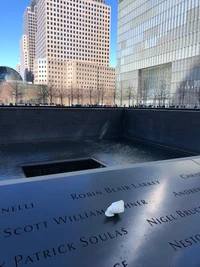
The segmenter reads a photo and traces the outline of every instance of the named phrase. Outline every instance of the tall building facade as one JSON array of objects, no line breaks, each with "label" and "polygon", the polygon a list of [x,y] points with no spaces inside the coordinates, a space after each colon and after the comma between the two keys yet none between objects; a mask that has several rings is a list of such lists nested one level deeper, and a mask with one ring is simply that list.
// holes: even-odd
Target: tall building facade
[{"label": "tall building facade", "polygon": [[[101,79],[104,79],[104,87],[114,90],[115,82],[115,73],[114,69],[109,67],[110,51],[110,24],[111,8],[105,4],[105,0],[37,0],[37,21],[36,44],[36,52],[34,64],[34,82],[37,84],[48,84],[52,85],[56,88],[63,88],[80,87],[84,89],[97,88],[92,79],[91,72],[104,66],[109,72],[103,71]],[[73,78],[71,75],[72,69],[77,71],[73,72]],[[78,66],[76,69],[72,66]]]},{"label": "tall building facade", "polygon": [[115,68],[110,67],[105,65],[100,65],[92,63],[85,61],[77,61],[72,60],[67,63],[67,88],[71,89],[74,96],[79,95],[78,104],[83,104],[81,103],[87,104],[89,103],[108,104],[112,105],[114,100],[115,76]]},{"label": "tall building facade", "polygon": [[22,35],[20,42],[20,64],[21,68],[20,69],[20,73],[24,81],[28,80],[27,79],[27,73],[30,63],[29,65],[29,60],[28,43],[28,36],[26,35]]},{"label": "tall building facade", "polygon": [[137,101],[142,103],[155,100],[163,95],[163,99],[172,105],[177,104],[195,104],[195,95],[196,91],[200,86],[200,4],[199,0],[157,0],[153,1],[149,0],[143,0],[139,1],[131,0],[119,0],[118,5],[117,61],[116,76],[118,91],[125,90],[130,86],[137,90]]},{"label": "tall building facade", "polygon": [[16,70],[20,75],[20,61],[16,66]]},{"label": "tall building facade", "polygon": [[36,6],[36,0],[32,0],[30,6],[26,8],[23,18],[23,31],[22,29],[23,34],[21,39],[20,42],[20,63],[21,67],[20,69],[20,73],[24,80],[29,82],[33,82],[34,79],[33,74],[34,65],[35,51],[35,45],[36,23],[36,11],[37,13]]}]

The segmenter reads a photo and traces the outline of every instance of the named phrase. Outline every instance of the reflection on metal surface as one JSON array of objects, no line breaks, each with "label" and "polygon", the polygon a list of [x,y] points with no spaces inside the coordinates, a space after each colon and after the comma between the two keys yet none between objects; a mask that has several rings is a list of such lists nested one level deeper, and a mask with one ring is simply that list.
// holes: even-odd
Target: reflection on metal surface
[{"label": "reflection on metal surface", "polygon": [[[153,215],[156,213],[162,212],[160,211],[163,210],[163,203],[165,203],[166,199],[165,200],[166,184],[166,180],[165,180],[157,187],[153,188],[153,189],[148,197],[153,199],[151,207],[149,208],[148,215],[146,215],[150,218],[155,216]],[[141,237],[134,247],[134,257],[133,255],[134,261],[136,261],[142,257],[143,252],[142,247],[146,241],[146,238],[143,238],[149,235],[149,226],[144,218],[144,217],[141,213],[141,217],[139,214],[138,219],[138,224],[140,227],[140,232],[137,234],[141,235]],[[165,179],[167,179],[166,177],[165,175]]]},{"label": "reflection on metal surface", "polygon": [[[24,179],[18,182],[0,182],[1,201],[0,212],[1,223],[0,228],[0,244],[2,244],[0,265],[5,262],[10,267],[15,261],[17,266],[25,266],[28,261],[36,267],[63,267],[64,265],[78,267],[82,265],[95,267],[104,266],[122,266],[122,262],[128,264],[127,266],[150,267],[168,267],[199,266],[200,260],[199,247],[200,243],[199,220],[200,216],[199,197],[200,191],[194,189],[199,187],[200,176],[195,176],[190,179],[181,179],[180,174],[195,173],[200,172],[200,166],[191,159],[172,161],[110,169],[71,174],[56,175],[50,178]],[[105,211],[109,203],[123,198],[125,205],[125,212],[110,218],[105,218]],[[181,192],[187,189],[193,189],[190,194],[175,196],[173,192]]]}]

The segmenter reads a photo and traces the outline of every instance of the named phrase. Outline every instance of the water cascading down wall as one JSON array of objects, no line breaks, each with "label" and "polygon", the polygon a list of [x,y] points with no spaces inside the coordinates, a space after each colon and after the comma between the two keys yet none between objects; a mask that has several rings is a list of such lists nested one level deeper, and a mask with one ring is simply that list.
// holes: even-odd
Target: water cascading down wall
[{"label": "water cascading down wall", "polygon": [[177,149],[198,154],[200,153],[200,111],[185,110],[153,109],[134,109],[112,108],[54,108],[32,107],[6,107],[0,109],[0,144],[32,142],[41,141],[50,141],[74,139],[109,139],[126,138],[137,139],[162,145],[170,148]]}]

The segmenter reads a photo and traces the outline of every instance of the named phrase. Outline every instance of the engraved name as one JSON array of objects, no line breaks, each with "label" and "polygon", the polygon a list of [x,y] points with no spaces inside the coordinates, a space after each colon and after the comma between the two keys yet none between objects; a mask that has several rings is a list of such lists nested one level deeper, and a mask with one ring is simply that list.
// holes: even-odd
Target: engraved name
[{"label": "engraved name", "polygon": [[20,227],[14,228],[6,228],[4,231],[4,238],[9,238],[14,235],[17,236],[28,233],[35,231],[39,231],[39,230],[47,228],[47,221],[44,221],[44,222],[32,224],[33,225],[28,225]]},{"label": "engraved name", "polygon": [[[66,214],[61,216],[55,217],[53,219],[54,222],[59,225],[61,224],[65,224],[69,222],[70,223],[78,221],[85,220],[96,217],[100,216],[104,216],[105,212],[105,210],[104,209],[101,209],[93,211],[95,210],[89,212],[85,212],[74,214],[68,215]],[[138,201],[129,202],[124,204],[125,209],[129,209],[146,205],[148,205],[147,201],[145,200],[136,200]]]},{"label": "engraved name", "polygon": [[180,240],[174,240],[173,242],[169,242],[169,245],[176,251],[180,249],[183,249],[191,246],[196,244],[200,242],[200,234],[196,234],[196,235],[188,237],[184,239]]},{"label": "engraved name", "polygon": [[197,207],[193,208],[185,210],[177,210],[176,212],[176,216],[175,215],[169,214],[154,218],[148,219],[145,220],[152,226],[159,225],[164,223],[168,223],[176,220],[179,218],[175,217],[178,215],[180,219],[181,218],[188,218],[186,217],[195,215],[200,214],[200,207]]},{"label": "engraved name", "polygon": [[190,174],[182,174],[179,176],[183,179],[189,179],[197,177],[200,177],[200,172],[196,173]]},{"label": "engraved name", "polygon": [[33,263],[37,263],[42,260],[46,260],[52,258],[53,258],[61,254],[65,254],[76,250],[75,245],[74,247],[73,241],[72,243],[62,244],[58,246],[52,248],[52,247],[41,251],[37,251],[29,255],[17,254],[14,258],[15,267],[20,267],[22,263],[24,265],[25,265]]},{"label": "engraved name", "polygon": [[61,255],[65,254],[72,253],[77,250],[87,248],[87,247],[96,245],[99,243],[107,241],[111,239],[115,241],[116,239],[124,236],[128,234],[128,231],[124,228],[123,227],[119,229],[113,229],[112,231],[101,233],[96,234],[89,236],[82,236],[75,241],[71,242],[64,243],[60,245],[48,248],[48,249],[41,250],[28,254],[25,255],[22,253],[14,256],[14,261],[15,267],[18,267],[35,263],[37,263],[37,266],[42,266],[42,262],[58,256]]},{"label": "engraved name", "polygon": [[144,188],[146,187],[159,185],[161,183],[157,180],[153,181],[151,181],[143,182],[135,184],[131,183],[131,184],[115,187],[108,187],[101,190],[93,191],[89,192],[85,192],[73,194],[71,194],[71,198],[74,200],[84,199],[86,198],[95,197],[101,195],[113,193],[122,192],[135,189]]},{"label": "engraved name", "polygon": [[182,191],[178,192],[173,192],[174,196],[177,197],[183,196],[186,195],[200,192],[200,187],[196,188],[195,188]]},{"label": "engraved name", "polygon": [[128,233],[128,231],[124,228],[119,229],[121,230],[115,230],[112,232],[108,232],[101,234],[95,235],[88,237],[84,236],[80,238],[80,241],[82,245],[82,247],[86,247],[90,245],[94,245],[100,242],[104,242],[110,239],[114,239],[121,236],[129,234]]},{"label": "engraved name", "polygon": [[30,204],[23,204],[7,207],[5,207],[0,209],[2,215],[3,214],[9,213],[13,212],[22,211],[29,209],[33,209],[34,208],[34,204],[32,203],[28,203]]}]

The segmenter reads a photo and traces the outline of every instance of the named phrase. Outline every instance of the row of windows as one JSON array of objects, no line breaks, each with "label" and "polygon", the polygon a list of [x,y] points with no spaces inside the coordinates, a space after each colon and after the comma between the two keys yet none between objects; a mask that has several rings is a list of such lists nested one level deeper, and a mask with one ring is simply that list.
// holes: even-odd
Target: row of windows
[{"label": "row of windows", "polygon": [[[82,52],[82,56],[88,57],[92,57],[99,58],[97,57],[107,58],[108,55],[109,57],[109,53],[99,52],[92,52],[91,54],[86,51],[83,54]],[[48,52],[61,53],[63,54],[64,51],[64,54],[68,54],[76,56],[81,56],[81,53],[79,52],[80,53],[76,52],[72,52],[59,50],[47,49]],[[71,48],[70,50],[72,50]],[[102,55],[104,56],[101,56]]]},{"label": "row of windows", "polygon": [[128,48],[125,49],[117,52],[117,58],[119,58],[127,56],[130,61],[135,59],[135,61],[137,57],[136,53],[141,58],[150,57],[164,53],[176,51],[177,51],[178,54],[181,47],[182,52],[181,53],[183,58],[188,56],[187,55],[191,56],[194,52],[197,55],[199,55],[199,45],[197,41],[197,38],[193,38],[195,37],[191,36],[188,38],[180,38],[175,41],[171,42],[167,42],[163,44],[158,45],[157,43],[155,47],[148,47],[147,44],[147,40],[145,43],[141,43],[137,46],[134,46],[134,51],[132,47]]},{"label": "row of windows", "polygon": [[114,68],[112,69],[109,68],[109,69],[106,68],[108,67],[105,67],[101,66],[101,67],[94,65],[90,65],[82,63],[78,63],[77,61],[76,66],[84,67],[95,68],[96,69],[97,68],[101,70],[104,69],[102,70],[110,70],[114,71],[115,69]]},{"label": "row of windows", "polygon": [[76,9],[75,11],[75,9],[71,10],[69,9],[65,10],[52,8],[47,7],[47,11],[49,11],[56,12],[56,13],[61,15],[64,14],[69,14],[75,16],[79,15],[83,17],[87,15],[91,15],[91,17],[95,16],[95,18],[99,17],[104,18],[110,18],[110,12],[104,12],[104,11],[102,12],[98,10],[91,9],[90,11],[85,11]]},{"label": "row of windows", "polygon": [[[103,39],[96,40],[96,38],[84,37],[86,38],[82,38],[82,43],[88,44],[90,42],[87,42],[87,40],[89,41],[98,41],[98,42],[100,41],[105,43],[105,45],[104,43],[105,47],[109,47],[110,46],[106,44],[109,44],[109,40],[106,39],[110,39],[108,37],[103,40]],[[47,38],[50,39],[59,40],[63,40],[63,38],[62,37],[54,36],[57,34],[53,34],[51,35],[47,35]],[[70,35],[66,37],[74,38],[73,42],[74,41],[75,43],[75,38],[77,38],[75,35],[71,36],[72,35]],[[99,46],[99,43],[96,43],[94,42],[94,45]],[[66,41],[66,38],[64,38],[64,41]],[[79,40],[79,43],[81,43],[81,40]],[[78,42],[78,40],[76,39],[77,44]],[[72,42],[72,39],[69,40]],[[46,42],[50,42],[49,40]],[[66,36],[65,34],[64,36]]]},{"label": "row of windows", "polygon": [[[102,11],[101,9],[89,8],[87,8],[87,6],[85,11],[82,7],[79,6],[79,10],[77,6],[77,9],[73,8],[74,9],[64,6],[63,7],[61,5],[59,8],[58,6],[56,10],[56,8],[51,8],[47,7],[47,10],[55,11],[63,13],[62,12],[62,7],[63,9],[64,10],[69,10],[71,13],[74,12],[80,13],[93,14],[93,12],[98,12],[100,14],[102,13],[108,15],[111,13],[108,11],[104,11],[104,10]],[[88,10],[90,11],[87,11]]]},{"label": "row of windows", "polygon": [[[99,70],[94,70],[90,68],[85,69],[81,68],[77,68],[76,70],[78,74],[79,73],[80,76],[84,76],[86,73],[90,76],[97,76],[97,73],[99,77]],[[104,74],[108,74],[113,75],[113,73],[108,73],[108,69],[106,72],[102,71],[101,71],[100,75]],[[95,73],[95,75],[93,74],[91,73]],[[91,74],[88,74],[89,73]]]},{"label": "row of windows", "polygon": [[[89,51],[91,50],[89,49],[93,49],[93,51],[97,48],[96,45],[96,43],[90,42],[83,42],[79,41],[79,45],[78,42],[76,43],[57,42],[55,41],[53,42],[52,40],[51,44],[55,43],[54,44],[54,46],[48,44],[47,47],[56,48],[63,48],[63,44],[64,45],[64,49],[66,49],[65,45],[69,46],[66,48],[73,47],[74,52],[75,51],[75,46],[76,48],[76,52],[77,50],[77,49],[83,47],[81,48]],[[103,44],[101,44],[98,46],[98,50],[107,51],[109,51],[109,49],[106,49]],[[49,41],[48,43],[50,43]],[[82,46],[81,44],[82,42]],[[57,47],[56,45],[57,43]],[[94,44],[94,48],[93,46]],[[71,48],[70,50],[72,50]],[[62,46],[59,46],[60,45]]]},{"label": "row of windows", "polygon": [[[64,2],[60,1],[60,6],[59,3],[58,5],[59,1],[57,1],[57,5],[55,4],[53,5],[59,7],[63,8],[62,7],[62,3],[64,5],[68,5],[70,6],[83,8],[85,7],[86,9],[88,5],[89,8],[90,6],[96,8],[105,9],[105,10],[109,9],[109,7],[104,5],[100,5],[93,3],[91,3],[87,1],[77,1],[78,3],[74,4],[76,3],[65,2],[64,0]],[[50,0],[50,2],[54,2],[55,3],[56,1],[57,0],[52,1],[54,0]],[[49,1],[48,3],[47,1],[47,5],[49,5]],[[50,3],[51,6],[53,4],[51,3]],[[79,2],[79,5],[78,4]]]},{"label": "row of windows", "polygon": [[[97,37],[102,38],[100,39],[87,37],[82,36],[82,43],[88,44],[91,43],[87,41],[94,41],[94,45],[100,46],[99,45],[98,41],[99,42],[104,42],[106,47],[110,46],[105,44],[108,43],[109,43],[109,37],[107,37],[105,36],[103,40],[101,35]],[[75,35],[67,34],[61,35],[60,33],[60,36],[65,36],[69,38],[74,38],[73,40],[74,44],[75,42],[78,43],[78,39],[79,39],[79,43],[81,43],[81,42],[80,38]],[[62,40],[66,41],[66,38],[61,38],[63,37],[56,36],[56,32],[54,33],[50,33],[53,35],[47,35],[47,38],[52,39]],[[72,39],[69,40],[72,42]]]},{"label": "row of windows", "polygon": [[[91,58],[80,57],[62,55],[58,54],[52,54],[48,53],[47,56],[53,58],[66,59],[75,60],[90,61],[91,61]],[[109,60],[108,59],[106,60],[99,59],[99,60],[94,57],[93,59],[95,62],[102,63],[108,63]]]},{"label": "row of windows", "polygon": [[[56,21],[56,16],[57,18],[58,23],[60,21],[66,21],[61,19],[64,18],[69,20],[67,22],[70,24],[76,25],[78,25],[78,22],[76,22],[76,24],[75,23],[75,21],[77,21],[82,22],[83,25],[87,25],[89,27],[90,24],[101,25],[103,21],[104,24],[105,22],[105,27],[107,22],[107,27],[110,20],[106,20],[105,18],[97,20],[97,23],[94,19],[94,18],[89,19],[89,17],[85,18],[81,17],[83,18],[78,18],[66,16],[65,15],[63,16],[59,16],[57,13],[57,16],[55,15],[49,17],[49,13],[48,11],[47,22],[47,24],[49,24],[48,21],[53,21],[51,20]],[[99,20],[100,22],[100,23],[98,22]]]},{"label": "row of windows", "polygon": [[[74,47],[73,52],[72,54],[72,48],[71,48],[66,51],[66,48],[63,48],[63,50],[61,46],[61,48],[54,46],[54,53],[55,52],[67,54],[81,55],[81,52],[87,56],[87,54],[93,56],[98,55],[96,56],[103,54],[101,55],[107,56],[105,55],[109,56],[109,52],[106,53],[105,51],[92,51],[85,49],[78,49],[77,47],[76,51]],[[46,51],[50,52],[53,52],[53,49],[49,49]],[[35,55],[33,54],[29,54],[33,56]],[[56,48],[59,50],[55,50]]]},{"label": "row of windows", "polygon": [[[193,9],[199,5],[199,1],[197,0],[183,0],[185,1],[180,0],[168,1],[163,1],[161,2],[157,0],[154,0],[149,4],[148,9],[154,8],[152,9],[156,10],[156,13],[162,13],[164,10],[171,9],[172,14],[178,14],[186,12],[186,14],[188,10]],[[126,17],[128,13],[132,12],[133,17],[139,16],[145,12],[147,8],[146,4],[146,0],[142,0],[141,2],[140,0],[140,4],[136,1],[134,1],[130,4],[126,6],[126,7],[119,11],[119,19],[123,18],[121,17]]]},{"label": "row of windows", "polygon": [[[80,34],[81,32],[77,32],[73,31],[73,32],[70,30],[64,30],[65,33],[62,33],[62,29],[60,32],[58,28],[57,27],[57,31],[47,31],[47,34],[49,34],[61,36],[65,36],[69,38],[77,38],[72,40],[77,42],[79,41],[77,41],[78,37],[80,39],[92,40],[94,39],[94,40],[100,37],[100,38],[104,38],[105,40],[102,41],[104,41],[110,38],[109,36],[106,36],[106,34],[102,32],[103,33],[100,33],[95,30],[91,31],[94,32],[93,33],[87,33],[82,32],[82,34],[81,36]],[[75,34],[79,34],[78,35],[75,36]],[[94,33],[97,33],[95,34],[93,36],[93,34]],[[94,37],[94,38],[90,38],[90,37]],[[103,39],[98,40],[100,41]],[[56,28],[53,29],[56,30]],[[69,33],[70,31],[70,35]]]},{"label": "row of windows", "polygon": [[[101,18],[91,17],[93,16],[89,17],[91,16],[85,16],[79,15],[80,18],[78,18],[78,14],[76,18],[74,13],[72,18],[72,14],[67,14],[70,16],[64,16],[65,19],[68,19],[68,21],[61,19],[57,19],[58,21],[66,23],[66,22],[72,24],[72,20],[73,21],[80,21],[91,24],[94,23],[92,24],[102,25],[102,23],[110,23],[108,22],[111,20],[107,20],[106,17]],[[60,17],[54,13],[47,12],[47,15],[51,15],[51,19],[53,17]],[[75,24],[77,25],[79,24],[77,23]],[[48,19],[50,18],[48,17],[47,17]],[[100,23],[98,22],[99,20],[100,22]],[[104,25],[107,26],[106,24]],[[95,13],[94,15],[96,15]],[[48,22],[47,23],[48,25]],[[74,24],[76,23],[73,23]]]},{"label": "row of windows", "polygon": [[[137,34],[145,32],[144,39],[153,35],[158,37],[162,36],[167,32],[174,30],[177,30],[182,26],[183,31],[187,31],[192,32],[196,31],[199,27],[198,22],[199,24],[199,15],[194,16],[192,21],[188,21],[188,17],[187,13],[184,13],[180,15],[174,16],[175,17],[169,19],[166,15],[166,11],[150,19],[145,21],[134,27],[130,27],[130,23],[127,23],[120,27],[118,32],[119,36],[119,41],[122,37],[124,39],[128,36],[125,36],[125,32],[130,35],[133,36],[137,35]],[[176,36],[173,37],[176,38]]]},{"label": "row of windows", "polygon": [[[80,34],[79,37],[80,38],[81,38],[81,34],[87,36],[95,37],[96,36],[98,37],[99,35],[103,35],[103,37],[108,38],[106,35],[109,35],[109,32],[99,32],[95,30],[91,29],[91,34],[89,30],[87,31],[89,32],[83,32],[84,28],[79,28],[79,31],[71,30],[68,29],[63,32],[65,32],[73,34]],[[47,31],[47,34],[56,34],[60,35],[60,34],[59,30],[63,31],[60,29],[55,27],[51,27],[47,26],[47,29],[50,29],[55,31],[56,29],[58,32]],[[92,33],[97,33],[95,34]],[[95,26],[94,28],[96,28]],[[64,36],[66,36],[65,34]],[[97,28],[98,30],[98,27]]]},{"label": "row of windows", "polygon": [[[84,34],[84,31],[93,32],[93,29],[99,29],[104,30],[102,31],[106,33],[104,34],[108,34],[107,32],[111,31],[110,30],[109,25],[105,25],[103,22],[101,25],[101,27],[95,26],[96,25],[91,25],[87,27],[87,25],[80,23],[76,22],[78,23],[73,23],[73,25],[64,25],[64,26],[61,24],[54,22],[55,23],[47,21],[47,25],[51,25],[51,26],[47,26],[47,29],[51,28],[52,30],[53,28],[52,26],[59,26],[70,29],[83,31]],[[36,34],[32,33],[33,36],[36,36],[34,35]]]},{"label": "row of windows", "polygon": [[46,60],[39,60],[39,62],[38,60],[39,64],[46,64]]},{"label": "row of windows", "polygon": [[[54,16],[54,21],[56,21],[56,17],[57,17],[57,21],[62,20],[62,18],[68,19],[71,17],[64,15],[58,15],[57,13],[57,16]],[[100,19],[98,20],[102,21],[106,23],[109,23],[110,21],[109,17],[108,19],[102,18],[104,19]],[[86,17],[84,17],[84,19],[82,15],[82,19],[83,23],[86,19]],[[74,18],[74,16],[72,20],[74,21],[79,19],[78,18]],[[53,20],[52,16],[49,20]],[[70,24],[72,24],[72,21],[70,21]],[[96,24],[96,23],[97,22],[93,23]]]},{"label": "row of windows", "polygon": [[[168,53],[157,56],[152,57],[148,59],[139,60],[139,58],[138,57],[138,61],[133,62],[129,64],[123,65],[121,65],[121,73],[126,72],[128,72],[135,69],[140,69],[148,67],[157,65],[166,63],[167,62],[184,59],[184,58],[181,57],[181,50],[180,48],[180,53]],[[195,56],[195,52],[192,56],[194,57]]]},{"label": "row of windows", "polygon": [[[104,47],[98,46],[95,45],[95,43],[87,44],[82,43],[82,46],[80,41],[79,45],[78,42],[75,46],[75,43],[71,44],[72,43],[58,42],[54,41],[54,45],[49,45],[48,43],[47,47],[50,48],[50,47],[52,48],[64,50],[68,49],[69,50],[87,52],[86,51],[93,53],[97,53],[102,51],[106,52],[110,51]],[[57,42],[57,46],[56,44]],[[66,45],[67,44],[67,48]],[[93,50],[90,50],[91,49]]]}]

